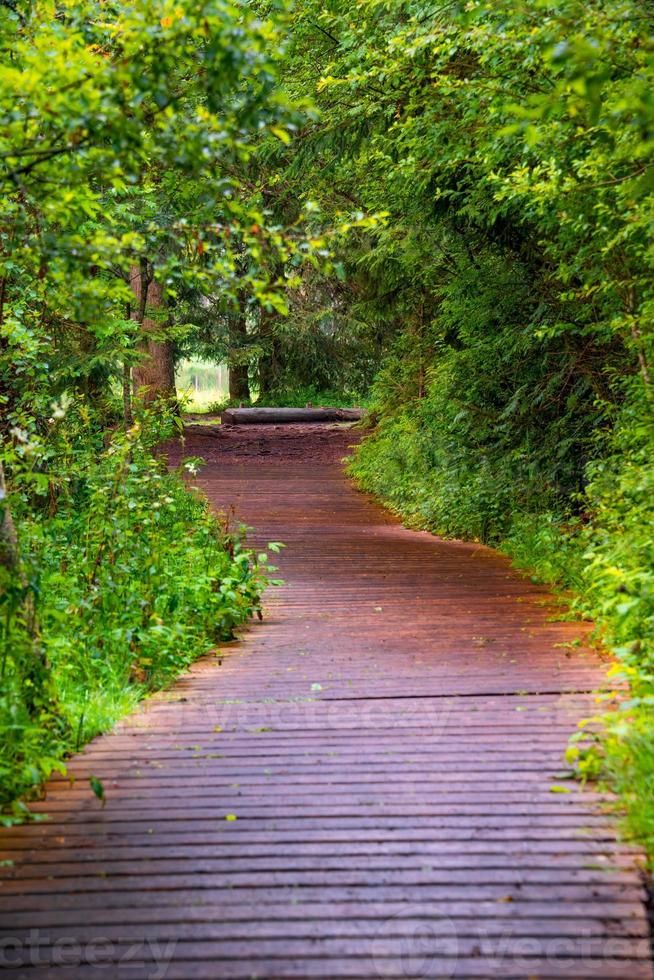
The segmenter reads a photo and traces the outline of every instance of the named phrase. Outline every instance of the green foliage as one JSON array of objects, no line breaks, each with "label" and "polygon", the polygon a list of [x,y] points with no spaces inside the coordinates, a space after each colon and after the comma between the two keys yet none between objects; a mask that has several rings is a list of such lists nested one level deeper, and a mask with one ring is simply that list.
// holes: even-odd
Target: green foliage
[{"label": "green foliage", "polygon": [[257,398],[256,405],[269,406],[304,407],[308,406],[319,407],[325,406],[332,407],[346,407],[361,406],[365,404],[366,398],[355,392],[341,389],[321,389],[311,386],[295,387],[287,389],[282,388],[274,390],[265,397]]},{"label": "green foliage", "polygon": [[609,440],[606,453],[590,466],[586,496],[592,521],[582,539],[586,545],[584,577],[587,605],[606,626],[605,637],[627,668],[634,697],[646,699],[654,694],[654,418],[649,400],[640,387],[632,384],[629,398],[621,410]]},{"label": "green foliage", "polygon": [[602,415],[595,403],[594,373],[601,370],[603,350],[588,352],[588,343],[571,329],[566,339],[541,337],[541,327],[552,313],[539,296],[531,269],[514,257],[499,256],[489,249],[471,263],[467,255],[456,255],[452,278],[442,286],[432,321],[403,332],[375,383],[373,411],[380,422],[375,438],[362,446],[355,469],[357,476],[414,518],[444,535],[475,538],[493,544],[508,536],[519,514],[565,513],[583,481],[585,462],[595,448],[595,427]]},{"label": "green foliage", "polygon": [[[48,440],[50,456],[47,477],[42,482],[35,447],[25,447],[22,465],[14,464],[14,490],[10,502],[19,522],[23,574],[21,588],[31,596],[29,607],[15,592],[18,579],[0,568],[3,586],[0,605],[0,654],[2,690],[0,701],[0,803],[6,803],[25,790],[36,788],[65,754],[108,726],[147,692],[157,689],[217,643],[232,637],[234,629],[259,609],[259,597],[265,582],[265,570],[244,546],[241,530],[231,531],[210,512],[204,500],[185,486],[182,472],[168,472],[165,459],[153,450],[166,432],[148,415],[125,432],[118,429],[107,440],[83,401],[70,408],[65,419],[55,420]],[[197,464],[190,459],[184,469],[194,472]]]},{"label": "green foliage", "polygon": [[[148,358],[148,342],[179,346],[195,327],[186,300],[190,294],[225,317],[239,307],[285,309],[285,292],[304,262],[318,262],[325,249],[304,234],[301,205],[286,226],[271,216],[260,187],[248,179],[248,166],[258,143],[278,141],[302,116],[278,91],[275,65],[282,43],[280,18],[261,18],[247,6],[216,0],[198,3],[140,0],[133,5],[36,1],[20,12],[5,4],[0,11],[0,402],[11,423],[23,425],[46,412],[53,394],[82,389],[91,398]],[[145,272],[161,298],[141,306],[134,289]],[[141,325],[146,317],[150,325],[147,337]]]},{"label": "green foliage", "polygon": [[[643,845],[649,860],[650,871],[654,869],[654,740],[652,736],[654,721],[651,704],[647,707],[626,709],[616,718],[611,719],[595,758],[591,758],[591,776],[598,771],[619,794],[626,811],[625,832],[630,838]],[[584,772],[584,759],[580,765]]]}]

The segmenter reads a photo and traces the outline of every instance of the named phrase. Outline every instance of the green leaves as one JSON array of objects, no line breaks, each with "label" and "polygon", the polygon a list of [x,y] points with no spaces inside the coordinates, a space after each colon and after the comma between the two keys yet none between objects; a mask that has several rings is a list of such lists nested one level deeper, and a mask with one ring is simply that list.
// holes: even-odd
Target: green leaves
[{"label": "green leaves", "polygon": [[[3,678],[0,699],[0,805],[8,802],[20,791],[34,791],[60,764],[61,756],[108,727],[145,693],[160,687],[218,642],[232,638],[234,629],[257,611],[269,567],[245,548],[242,529],[224,529],[198,494],[189,492],[179,473],[164,470],[152,451],[172,431],[158,411],[144,414],[127,432],[118,428],[103,442],[98,420],[82,402],[71,404],[48,444],[48,473],[53,489],[44,506],[35,502],[33,481],[20,479],[19,460],[12,463],[13,480],[20,489],[9,496],[20,533],[25,586],[8,588],[4,569],[0,569],[0,670]],[[31,595],[39,625],[39,641],[50,668],[41,681],[32,671],[30,625],[23,604],[26,594]],[[91,780],[91,787],[100,801],[104,799],[101,781]]]},{"label": "green leaves", "polygon": [[89,778],[89,783],[94,794],[104,807],[106,803],[106,797],[103,783],[95,776],[91,775]]},{"label": "green leaves", "polygon": [[[172,309],[192,289],[205,298],[218,296],[225,309],[252,299],[284,312],[285,284],[269,271],[295,254],[312,259],[315,249],[299,252],[302,234],[273,222],[256,185],[247,174],[248,163],[264,132],[286,145],[298,115],[275,88],[282,24],[256,16],[253,10],[219,0],[197,4],[150,0],[110,7],[96,0],[53,6],[51,0],[37,0],[23,19],[3,16],[0,77],[0,330],[11,345],[11,360],[0,356],[0,388],[13,389],[8,413],[42,415],[53,392],[97,385],[139,361],[140,334],[128,312],[135,301],[128,282],[131,269],[145,259],[163,289],[160,340],[179,343],[188,331],[188,320],[175,325]],[[22,385],[10,385],[17,364]]]}]

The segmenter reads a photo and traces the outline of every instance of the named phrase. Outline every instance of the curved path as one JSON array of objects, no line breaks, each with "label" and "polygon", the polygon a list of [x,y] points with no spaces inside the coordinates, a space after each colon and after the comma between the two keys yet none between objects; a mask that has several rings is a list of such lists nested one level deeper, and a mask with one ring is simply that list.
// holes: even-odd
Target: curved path
[{"label": "curved path", "polygon": [[[605,668],[591,651],[568,644],[583,632],[581,625],[552,621],[553,606],[546,592],[512,571],[502,557],[478,545],[446,542],[406,528],[347,482],[338,463],[355,434],[341,427],[238,427],[190,437],[185,451],[208,459],[201,481],[215,506],[235,505],[238,515],[257,528],[256,539],[287,542],[280,564],[287,583],[269,600],[266,618],[239,642],[226,646],[73,760],[77,782],[53,781],[44,807],[51,821],[0,833],[1,857],[15,862],[0,873],[0,956],[15,977],[301,978],[586,977],[652,978],[644,895],[633,852],[617,844],[603,800],[569,782],[561,758],[577,719],[595,710],[591,691],[601,683]],[[88,789],[89,772],[103,779],[109,800],[103,810]]]}]

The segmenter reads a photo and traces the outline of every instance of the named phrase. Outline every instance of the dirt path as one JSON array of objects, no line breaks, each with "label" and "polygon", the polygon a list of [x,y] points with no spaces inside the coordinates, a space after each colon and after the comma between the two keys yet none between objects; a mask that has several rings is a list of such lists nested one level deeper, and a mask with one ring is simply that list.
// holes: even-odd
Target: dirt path
[{"label": "dirt path", "polygon": [[[561,756],[576,721],[594,710],[592,693],[605,671],[591,651],[564,646],[582,633],[580,625],[552,622],[547,593],[512,572],[504,559],[479,545],[450,543],[404,529],[375,503],[350,488],[338,465],[354,435],[341,427],[259,427],[191,434],[185,451],[208,459],[201,481],[215,506],[232,505],[257,531],[256,541],[283,540],[288,546],[280,563],[287,584],[269,599],[266,619],[218,657],[202,661],[181,681],[73,760],[77,784],[53,783],[46,803],[51,822],[1,833],[2,858],[14,860],[0,888],[0,959],[34,965],[9,974],[28,977],[279,978],[612,977],[634,980],[653,976],[642,889],[632,853],[618,845],[600,799],[568,782]],[[91,772],[104,780],[109,800],[104,810],[89,793],[87,779]]]}]

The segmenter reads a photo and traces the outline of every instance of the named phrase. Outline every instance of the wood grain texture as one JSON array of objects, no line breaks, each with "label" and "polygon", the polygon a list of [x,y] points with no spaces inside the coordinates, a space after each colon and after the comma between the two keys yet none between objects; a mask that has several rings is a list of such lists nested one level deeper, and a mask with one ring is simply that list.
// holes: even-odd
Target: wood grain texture
[{"label": "wood grain texture", "polygon": [[[589,627],[556,619],[557,607],[548,592],[513,571],[503,557],[479,545],[448,542],[402,528],[393,517],[348,484],[339,463],[356,435],[336,426],[247,426],[209,437],[188,434],[183,452],[208,458],[200,481],[216,508],[231,506],[256,530],[255,543],[287,542],[279,562],[286,584],[269,595],[264,621],[198,664],[185,676],[70,761],[71,780],[53,778],[39,810],[49,814],[48,822],[3,831],[0,893],[0,955],[11,976],[33,978],[343,978],[653,978],[638,852],[618,843],[608,798],[571,782],[562,755],[579,718],[591,713],[606,667],[584,642]],[[90,773],[103,780],[108,801],[103,809],[87,787]]]},{"label": "wood grain texture", "polygon": [[320,407],[291,408],[279,407],[254,407],[250,408],[233,408],[225,409],[221,415],[221,419],[224,424],[240,425],[247,424],[326,423],[333,422],[351,422],[358,421],[364,417],[366,411],[356,408]]}]

